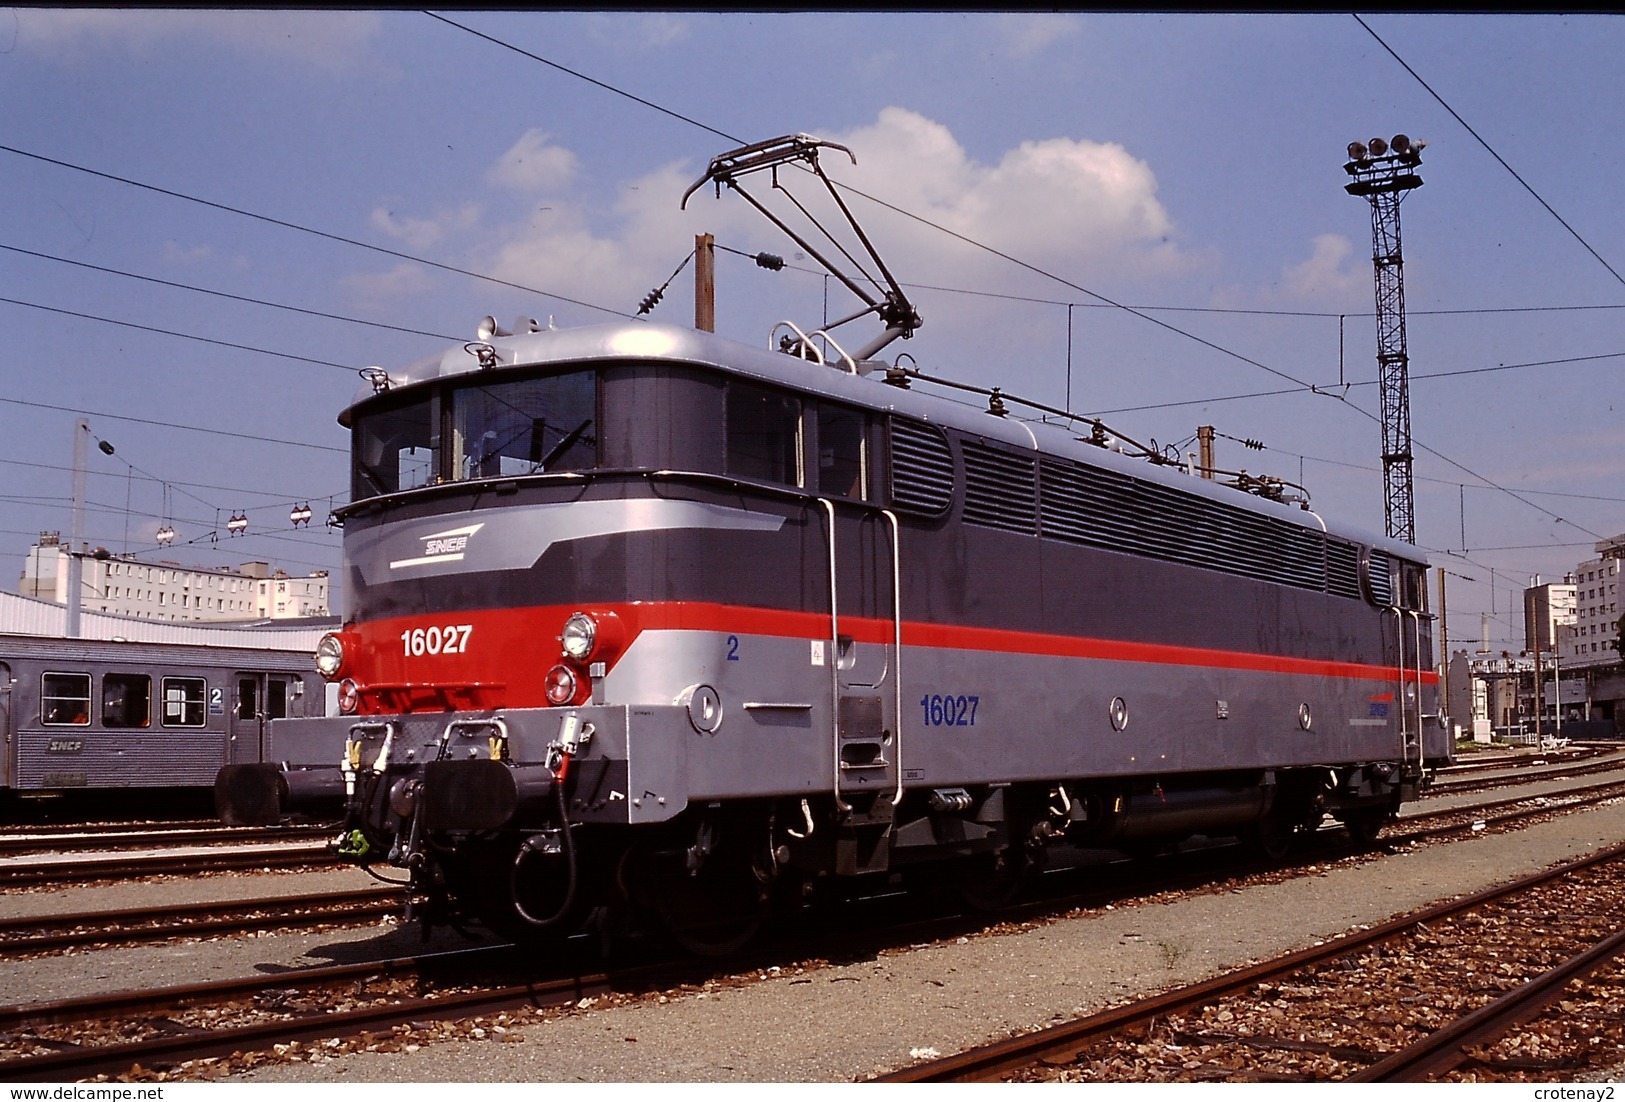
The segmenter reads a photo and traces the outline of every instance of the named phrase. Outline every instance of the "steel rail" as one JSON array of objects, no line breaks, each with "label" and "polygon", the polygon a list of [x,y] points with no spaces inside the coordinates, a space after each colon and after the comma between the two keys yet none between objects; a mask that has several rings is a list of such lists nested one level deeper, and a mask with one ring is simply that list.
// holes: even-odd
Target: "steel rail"
[{"label": "steel rail", "polygon": [[0,886],[33,885],[70,881],[121,880],[153,875],[258,868],[292,868],[333,861],[328,843],[318,844],[294,843],[258,850],[219,849],[187,854],[123,855],[62,861],[0,864]]},{"label": "steel rail", "polygon": [[199,934],[264,929],[285,929],[291,924],[329,924],[351,918],[400,912],[407,901],[397,888],[375,887],[335,892],[198,902],[104,911],[45,914],[0,919],[0,958],[88,944],[115,942],[122,944]]},{"label": "steel rail", "polygon": [[1391,1082],[1422,1082],[1460,1066],[1471,1058],[1467,1048],[1495,1040],[1532,1018],[1563,997],[1570,984],[1617,959],[1625,950],[1625,930],[1620,931],[1483,1007],[1430,1034],[1410,1046],[1354,1074],[1344,1081],[1362,1083]]},{"label": "steel rail", "polygon": [[1073,1060],[1096,1039],[1156,1017],[1177,1013],[1248,990],[1253,985],[1352,954],[1396,937],[1417,926],[1474,909],[1584,869],[1625,858],[1624,843],[1535,874],[1401,915],[1365,930],[1349,933],[1265,962],[1043,1030],[891,1072],[870,1081],[883,1083],[988,1082],[1037,1062],[1063,1062]]},{"label": "steel rail", "polygon": [[226,843],[259,843],[324,839],[337,833],[336,828],[318,827],[282,828],[214,826],[177,829],[82,831],[8,834],[0,837],[0,854],[76,851],[97,851],[138,848],[156,849],[166,846],[187,846]]},{"label": "steel rail", "polygon": [[[0,1061],[0,1082],[53,1082],[104,1074],[119,1074],[136,1065],[151,1067],[260,1049],[276,1044],[355,1035],[416,1021],[475,1016],[520,1008],[558,1005],[610,989],[610,978],[603,975],[591,975],[449,994],[436,997],[389,1000],[368,1008],[340,1012],[324,1011],[292,1019],[278,1018],[243,1026],[161,1036],[91,1048],[79,1048]],[[379,963],[360,969],[366,976],[378,973]],[[268,981],[260,976],[251,990],[262,991]],[[86,1000],[93,1008],[105,1005],[94,1000]]]}]

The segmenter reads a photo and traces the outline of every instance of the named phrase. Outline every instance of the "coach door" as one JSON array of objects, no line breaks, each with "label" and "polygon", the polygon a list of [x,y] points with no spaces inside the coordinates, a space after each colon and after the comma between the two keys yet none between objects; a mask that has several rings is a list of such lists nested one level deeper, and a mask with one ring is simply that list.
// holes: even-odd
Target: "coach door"
[{"label": "coach door", "polygon": [[239,672],[236,676],[235,704],[231,721],[231,763],[263,762],[269,749],[269,725],[271,721],[289,717],[295,679],[292,675],[254,672]]}]

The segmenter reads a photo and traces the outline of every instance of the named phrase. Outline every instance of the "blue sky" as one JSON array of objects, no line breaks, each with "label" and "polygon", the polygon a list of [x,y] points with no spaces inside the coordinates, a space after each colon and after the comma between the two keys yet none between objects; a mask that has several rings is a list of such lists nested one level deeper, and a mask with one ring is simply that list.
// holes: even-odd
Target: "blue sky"
[{"label": "blue sky", "polygon": [[[320,521],[346,495],[345,435],[334,419],[359,390],[358,368],[399,365],[471,336],[480,316],[532,316],[568,327],[629,315],[709,231],[727,251],[784,253],[788,268],[772,274],[725,250],[718,264],[718,331],[758,345],[781,318],[810,326],[851,306],[772,225],[735,196],[680,198],[715,155],[743,143],[801,131],[851,147],[858,165],[826,155],[830,175],[860,192],[852,208],[926,320],[905,350],[922,370],[1094,414],[1138,441],[1185,447],[1199,424],[1217,427],[1220,465],[1307,483],[1319,513],[1383,530],[1369,207],[1343,192],[1346,143],[1401,132],[1425,141],[1422,187],[1402,204],[1418,541],[1448,570],[1452,639],[1474,644],[1485,612],[1493,649],[1522,646],[1515,595],[1534,573],[1554,581],[1624,525],[1625,220],[1619,218],[1625,21],[1616,16],[863,13],[237,12],[23,8],[0,11],[0,327],[0,584],[10,589],[39,530],[68,531],[72,424],[81,415],[117,453],[91,452],[90,543],[205,567],[266,559],[293,571],[338,568],[338,539]],[[687,325],[692,284],[685,268],[653,316]],[[286,514],[306,501],[318,519],[296,532]],[[251,519],[247,536],[227,537],[224,521],[239,510]],[[152,535],[167,520],[180,538],[161,554]]]}]

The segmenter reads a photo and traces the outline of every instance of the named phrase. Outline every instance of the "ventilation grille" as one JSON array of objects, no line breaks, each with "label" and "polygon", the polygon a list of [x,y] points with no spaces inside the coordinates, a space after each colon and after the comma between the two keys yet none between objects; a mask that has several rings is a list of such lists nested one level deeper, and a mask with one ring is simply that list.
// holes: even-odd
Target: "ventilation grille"
[{"label": "ventilation grille", "polygon": [[1383,552],[1374,551],[1369,555],[1368,573],[1372,602],[1379,607],[1388,607],[1394,604],[1391,560],[1389,555]]},{"label": "ventilation grille", "polygon": [[1359,579],[1359,553],[1357,547],[1335,540],[1329,540],[1327,544],[1327,588],[1332,595],[1348,598],[1359,599],[1362,595]]},{"label": "ventilation grille", "polygon": [[967,522],[994,528],[1031,534],[1038,532],[1034,457],[1014,454],[966,440],[961,443],[966,475],[966,487],[963,516]]},{"label": "ventilation grille", "polygon": [[946,438],[937,430],[926,425],[893,418],[890,429],[891,473],[891,500],[894,508],[901,512],[936,516],[945,512],[952,503],[954,491],[954,472],[951,452]]},{"label": "ventilation grille", "polygon": [[1042,528],[1045,536],[1316,591],[1325,588],[1326,564],[1323,536],[1318,532],[1152,482],[1140,481],[1114,472],[1047,459],[1041,463]]}]

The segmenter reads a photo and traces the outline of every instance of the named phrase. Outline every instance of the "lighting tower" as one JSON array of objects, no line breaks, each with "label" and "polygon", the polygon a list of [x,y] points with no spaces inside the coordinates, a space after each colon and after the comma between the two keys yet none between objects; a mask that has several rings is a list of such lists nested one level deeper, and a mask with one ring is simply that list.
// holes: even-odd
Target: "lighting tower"
[{"label": "lighting tower", "polygon": [[1406,348],[1402,258],[1399,206],[1404,195],[1424,183],[1414,170],[1421,164],[1420,150],[1426,145],[1398,133],[1388,142],[1377,136],[1368,143],[1350,142],[1345,170],[1353,179],[1344,189],[1350,194],[1367,198],[1371,206],[1383,454],[1386,527],[1388,536],[1415,543],[1415,531],[1412,480],[1412,444],[1408,392],[1408,356]]}]

